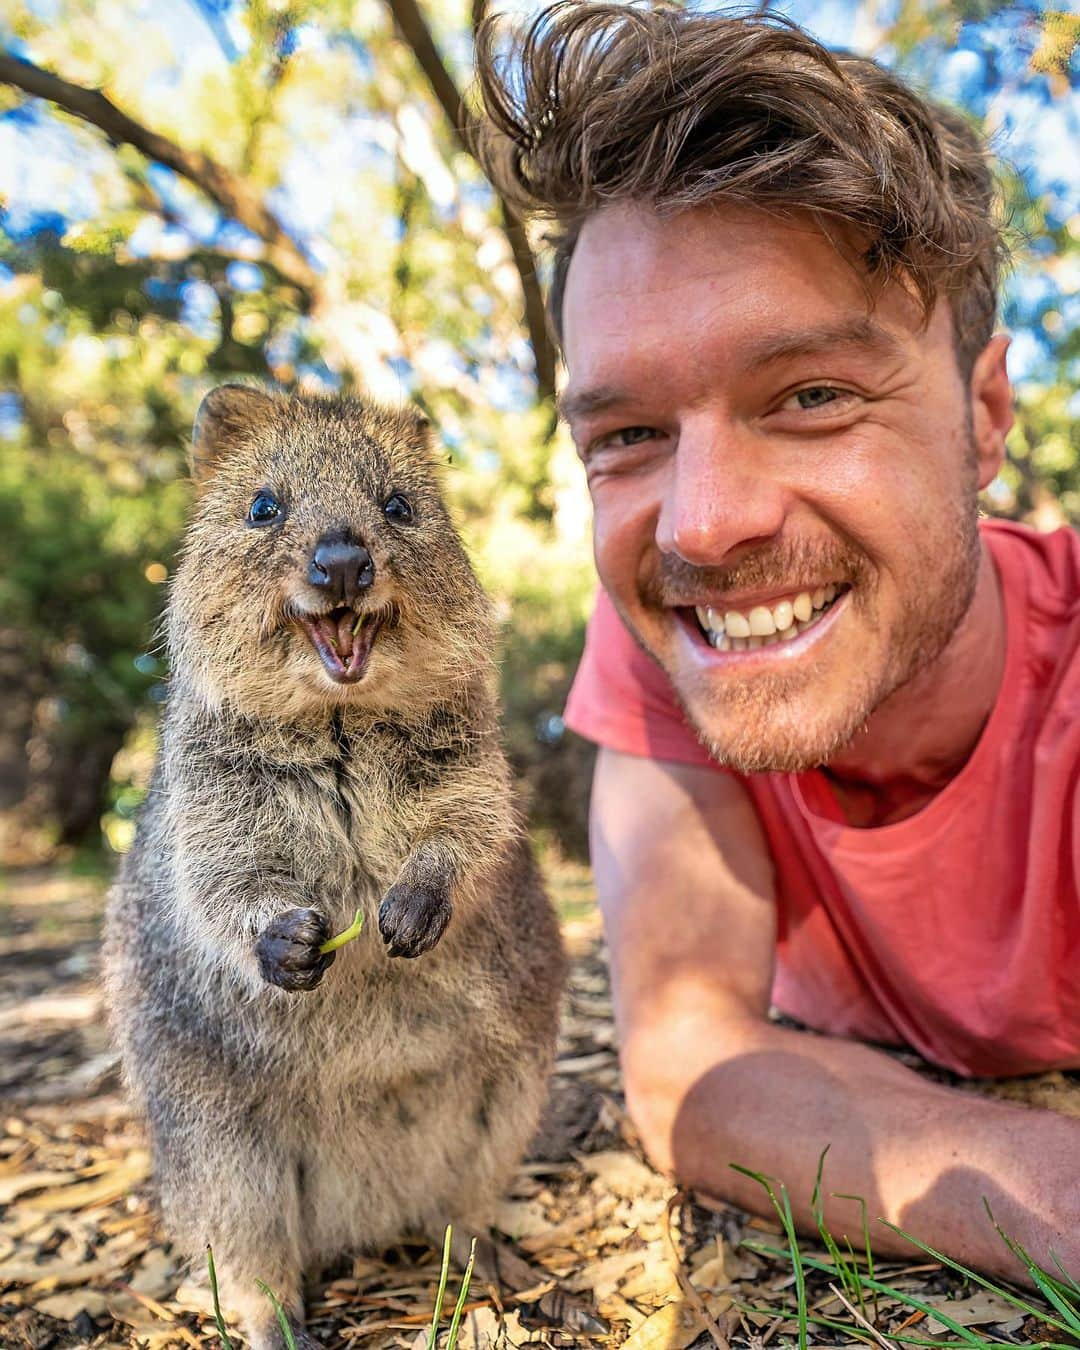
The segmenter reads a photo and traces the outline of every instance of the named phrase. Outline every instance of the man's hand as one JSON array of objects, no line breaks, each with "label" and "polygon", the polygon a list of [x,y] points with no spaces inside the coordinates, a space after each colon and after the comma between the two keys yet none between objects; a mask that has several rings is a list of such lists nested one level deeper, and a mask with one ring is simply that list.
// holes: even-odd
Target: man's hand
[{"label": "man's hand", "polygon": [[885,1055],[858,1043],[787,1030],[767,1020],[776,936],[772,870],[765,839],[749,799],[736,779],[713,770],[663,763],[601,750],[594,782],[591,827],[593,865],[610,948],[627,1101],[652,1160],[688,1185],[763,1213],[768,1202],[757,1184],[731,1170],[731,1161],[781,1179],[788,1188],[797,1223],[812,1232],[810,1200],[819,1157],[827,1145],[825,1217],[833,1231],[857,1241],[862,1223],[858,1206],[831,1193],[862,1195],[870,1212],[875,1250],[909,1256],[913,1249],[874,1218],[883,1217],[969,1265],[1016,1280],[1024,1274],[990,1225],[982,1199],[988,1199],[1000,1224],[1046,1266],[1051,1246],[1068,1269],[1080,1274],[1079,1121],[980,1098],[929,1082]]}]

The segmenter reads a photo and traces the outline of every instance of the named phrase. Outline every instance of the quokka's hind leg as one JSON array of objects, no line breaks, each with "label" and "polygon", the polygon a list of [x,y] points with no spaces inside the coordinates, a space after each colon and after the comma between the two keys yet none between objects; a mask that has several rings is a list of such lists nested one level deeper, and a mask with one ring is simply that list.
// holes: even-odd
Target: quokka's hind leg
[{"label": "quokka's hind leg", "polygon": [[165,1228],[196,1264],[205,1264],[207,1247],[211,1247],[223,1306],[235,1312],[252,1350],[285,1350],[286,1342],[271,1300],[259,1289],[259,1280],[274,1292],[292,1327],[298,1350],[311,1350],[316,1344],[303,1334],[302,1270],[304,1218],[302,1204],[302,1180],[297,1159],[278,1137],[271,1122],[249,1109],[224,1122],[207,1102],[185,1102],[182,1117],[151,1111],[157,1119],[154,1135],[155,1170]]}]

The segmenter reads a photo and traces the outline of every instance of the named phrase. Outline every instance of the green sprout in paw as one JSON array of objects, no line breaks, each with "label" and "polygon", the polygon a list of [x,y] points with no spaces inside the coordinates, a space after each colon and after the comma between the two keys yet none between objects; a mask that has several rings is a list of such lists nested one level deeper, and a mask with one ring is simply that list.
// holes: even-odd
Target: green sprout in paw
[{"label": "green sprout in paw", "polygon": [[358,937],[362,929],[363,923],[361,911],[357,908],[352,924],[340,933],[324,942],[319,948],[320,954],[327,954],[334,951]]}]

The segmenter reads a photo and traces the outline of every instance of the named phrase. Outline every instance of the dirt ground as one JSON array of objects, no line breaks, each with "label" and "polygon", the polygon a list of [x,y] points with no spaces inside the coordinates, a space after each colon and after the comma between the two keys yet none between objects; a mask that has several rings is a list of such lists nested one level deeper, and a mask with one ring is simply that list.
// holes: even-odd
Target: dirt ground
[{"label": "dirt ground", "polygon": [[[0,1350],[60,1350],[67,1347],[217,1347],[209,1294],[200,1273],[182,1270],[154,1219],[144,1139],[126,1109],[103,1022],[95,969],[104,878],[40,869],[9,874],[0,897]],[[550,872],[573,962],[548,1118],[497,1217],[497,1228],[536,1269],[536,1284],[518,1295],[473,1286],[459,1344],[466,1350],[490,1346],[576,1345],[651,1350],[727,1345],[753,1350],[796,1342],[791,1264],[749,1252],[743,1239],[772,1242],[778,1227],[730,1209],[708,1210],[674,1188],[645,1164],[623,1108],[604,952],[586,871],[563,863]],[[313,1280],[308,1295],[310,1329],[328,1347],[423,1349],[436,1295],[438,1255],[422,1246],[403,1245],[377,1256],[348,1257]],[[1047,1328],[970,1288],[914,1251],[910,1264],[882,1268],[889,1283],[918,1295],[931,1311],[919,1313],[885,1299],[874,1313],[876,1344],[893,1345],[892,1335],[949,1343],[932,1310],[944,1304],[984,1344],[1038,1343]],[[812,1329],[811,1344],[857,1344],[853,1320],[823,1276],[810,1275],[811,1310],[847,1324],[852,1330]],[[1008,1089],[1010,1094],[1080,1114],[1080,1088],[1054,1075]],[[461,1272],[452,1272],[449,1292],[456,1293]]]}]

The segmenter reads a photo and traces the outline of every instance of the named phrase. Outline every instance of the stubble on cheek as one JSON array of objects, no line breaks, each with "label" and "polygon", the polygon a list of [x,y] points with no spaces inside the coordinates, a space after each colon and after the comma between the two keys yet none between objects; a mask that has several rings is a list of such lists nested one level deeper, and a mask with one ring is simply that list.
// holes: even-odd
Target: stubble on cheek
[{"label": "stubble on cheek", "polygon": [[[635,631],[634,616],[623,614],[638,641],[666,671],[692,728],[714,759],[740,773],[801,772],[822,765],[850,743],[883,701],[941,656],[970,605],[978,576],[979,552],[975,495],[966,491],[941,512],[940,522],[902,564],[894,563],[889,586],[869,555],[841,538],[794,542],[761,550],[727,569],[698,569],[673,556],[653,555],[638,580],[636,602],[642,631]],[[739,673],[737,663],[702,669],[680,661],[677,642],[647,639],[646,632],[670,634],[677,620],[671,607],[693,604],[703,593],[721,594],[746,589],[789,591],[815,586],[823,580],[841,581],[850,587],[834,632],[822,634],[820,655],[809,654],[792,669]]]}]

